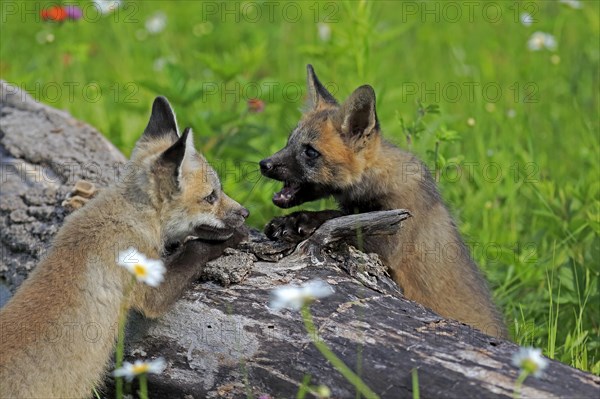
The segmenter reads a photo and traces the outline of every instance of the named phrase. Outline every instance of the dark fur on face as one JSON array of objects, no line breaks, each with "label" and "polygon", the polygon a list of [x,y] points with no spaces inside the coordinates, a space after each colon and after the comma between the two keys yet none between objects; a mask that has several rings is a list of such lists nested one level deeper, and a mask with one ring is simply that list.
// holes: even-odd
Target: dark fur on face
[{"label": "dark fur on face", "polygon": [[308,110],[298,125],[289,136],[286,147],[270,157],[260,161],[262,175],[285,183],[283,189],[273,195],[273,203],[282,208],[288,208],[345,191],[359,180],[375,149],[380,143],[379,126],[375,109],[375,91],[368,85],[362,86],[355,90],[345,103],[340,106],[330,93],[322,85],[309,64],[308,69]]}]

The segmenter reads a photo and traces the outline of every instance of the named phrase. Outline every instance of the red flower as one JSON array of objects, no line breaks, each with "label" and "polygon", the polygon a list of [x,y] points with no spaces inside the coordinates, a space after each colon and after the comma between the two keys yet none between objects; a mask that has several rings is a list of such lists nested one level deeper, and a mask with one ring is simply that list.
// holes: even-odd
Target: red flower
[{"label": "red flower", "polygon": [[265,104],[262,100],[255,98],[247,100],[248,111],[254,113],[259,113],[263,112],[265,108]]},{"label": "red flower", "polygon": [[73,58],[71,54],[69,53],[65,53],[62,55],[62,59],[63,65],[68,66],[72,64]]},{"label": "red flower", "polygon": [[52,21],[61,22],[67,19],[67,10],[63,7],[57,6],[53,6],[49,8],[41,11],[41,16],[44,21]]}]

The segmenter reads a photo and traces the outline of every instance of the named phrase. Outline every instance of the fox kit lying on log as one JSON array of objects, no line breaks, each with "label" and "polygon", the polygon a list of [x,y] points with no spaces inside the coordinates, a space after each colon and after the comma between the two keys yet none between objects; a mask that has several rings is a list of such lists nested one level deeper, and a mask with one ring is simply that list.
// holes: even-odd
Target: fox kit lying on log
[{"label": "fox kit lying on log", "polygon": [[[159,96],[154,102],[151,117],[142,137],[137,143],[123,179],[107,189],[81,209],[70,215],[55,238],[51,249],[10,301],[0,312],[0,397],[52,398],[57,397],[88,397],[101,381],[115,343],[121,305],[136,309],[151,317],[161,316],[179,296],[188,283],[198,275],[206,262],[220,256],[227,246],[236,246],[242,238],[243,223],[249,212],[223,193],[217,174],[194,148],[189,127],[179,136],[174,113],[165,98]],[[140,283],[135,284],[129,297],[123,292],[130,286],[132,275],[116,263],[117,254],[131,246],[151,258],[160,258],[166,248],[192,235],[208,241],[190,240],[165,261],[167,270],[162,283],[156,288]]]},{"label": "fox kit lying on log", "polygon": [[392,236],[367,238],[359,243],[366,251],[378,253],[407,297],[423,304],[441,315],[462,321],[490,335],[506,337],[506,328],[492,301],[485,281],[472,259],[426,167],[413,155],[403,151],[382,138],[376,111],[374,89],[367,85],[357,88],[341,106],[319,81],[312,67],[308,64],[308,109],[290,135],[286,147],[260,163],[262,175],[284,182],[283,189],[273,196],[273,203],[283,209],[332,195],[341,209],[316,212],[296,212],[284,217],[276,218],[267,225],[265,231],[270,238],[297,241],[305,239],[321,224],[328,219],[345,214],[402,208],[408,209],[413,217],[406,222],[398,234]]}]

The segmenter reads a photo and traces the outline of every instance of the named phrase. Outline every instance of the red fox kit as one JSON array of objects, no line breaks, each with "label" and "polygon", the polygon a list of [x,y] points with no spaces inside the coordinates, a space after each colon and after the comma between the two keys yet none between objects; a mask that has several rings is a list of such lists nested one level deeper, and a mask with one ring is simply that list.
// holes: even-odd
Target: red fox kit
[{"label": "red fox kit", "polygon": [[423,164],[413,155],[403,151],[382,138],[376,111],[374,90],[368,85],[357,88],[341,106],[319,81],[312,67],[308,64],[308,109],[290,135],[286,147],[260,163],[262,173],[267,177],[284,182],[283,189],[273,196],[273,203],[283,209],[332,195],[339,205],[340,211],[298,212],[272,220],[266,227],[265,232],[270,238],[297,241],[307,238],[318,226],[328,219],[345,214],[402,208],[408,209],[412,215],[398,234],[386,237],[366,238],[362,244],[367,251],[378,253],[407,297],[421,303],[442,315],[467,323],[490,335],[506,337],[505,326],[491,299],[485,280],[472,260],[449,212],[443,202],[433,180]]},{"label": "red fox kit", "polygon": [[[226,247],[236,245],[242,238],[241,230],[248,211],[223,193],[217,174],[194,148],[189,127],[179,136],[174,114],[166,98],[158,97],[154,102],[149,123],[133,152],[125,177],[69,217],[55,238],[51,250],[0,313],[0,397],[52,398],[57,397],[88,397],[101,381],[115,343],[120,310],[122,305],[139,310],[149,317],[158,317],[166,311],[192,279],[198,275],[206,262],[221,255]],[[162,284],[155,288],[139,283],[134,285],[130,297],[124,294],[133,277],[116,263],[118,252],[132,246],[150,258],[160,258],[167,246],[182,241],[190,234],[208,241],[189,241],[165,260],[167,270]]]}]

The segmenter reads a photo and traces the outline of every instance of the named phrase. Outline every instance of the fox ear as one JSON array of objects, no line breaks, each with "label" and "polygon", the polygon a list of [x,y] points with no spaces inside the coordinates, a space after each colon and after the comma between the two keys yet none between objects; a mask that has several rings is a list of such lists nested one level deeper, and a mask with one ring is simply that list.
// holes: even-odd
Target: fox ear
[{"label": "fox ear", "polygon": [[191,128],[187,127],[177,141],[161,154],[157,162],[157,166],[163,170],[167,170],[167,177],[173,182],[175,187],[180,187],[180,183],[183,176],[190,171],[199,167],[200,165],[197,158],[197,153],[194,147],[193,141],[193,137],[191,133]]},{"label": "fox ear", "polygon": [[142,136],[143,140],[148,140],[155,139],[167,136],[175,140],[179,139],[179,134],[175,114],[171,106],[166,98],[161,95],[154,100],[151,115],[148,124]]},{"label": "fox ear", "polygon": [[317,77],[313,68],[309,63],[307,66],[307,110],[314,110],[325,105],[338,105],[337,101],[333,96],[321,83]]},{"label": "fox ear", "polygon": [[379,124],[376,112],[376,101],[374,89],[369,85],[365,85],[356,89],[350,96],[342,106],[338,114],[341,132],[344,138],[360,145],[369,140],[379,129]]},{"label": "fox ear", "polygon": [[185,134],[185,149],[183,158],[179,167],[179,181],[187,174],[193,171],[198,170],[202,166],[197,152],[194,146],[194,141],[192,131],[190,127],[186,127],[182,135],[183,139]]}]

